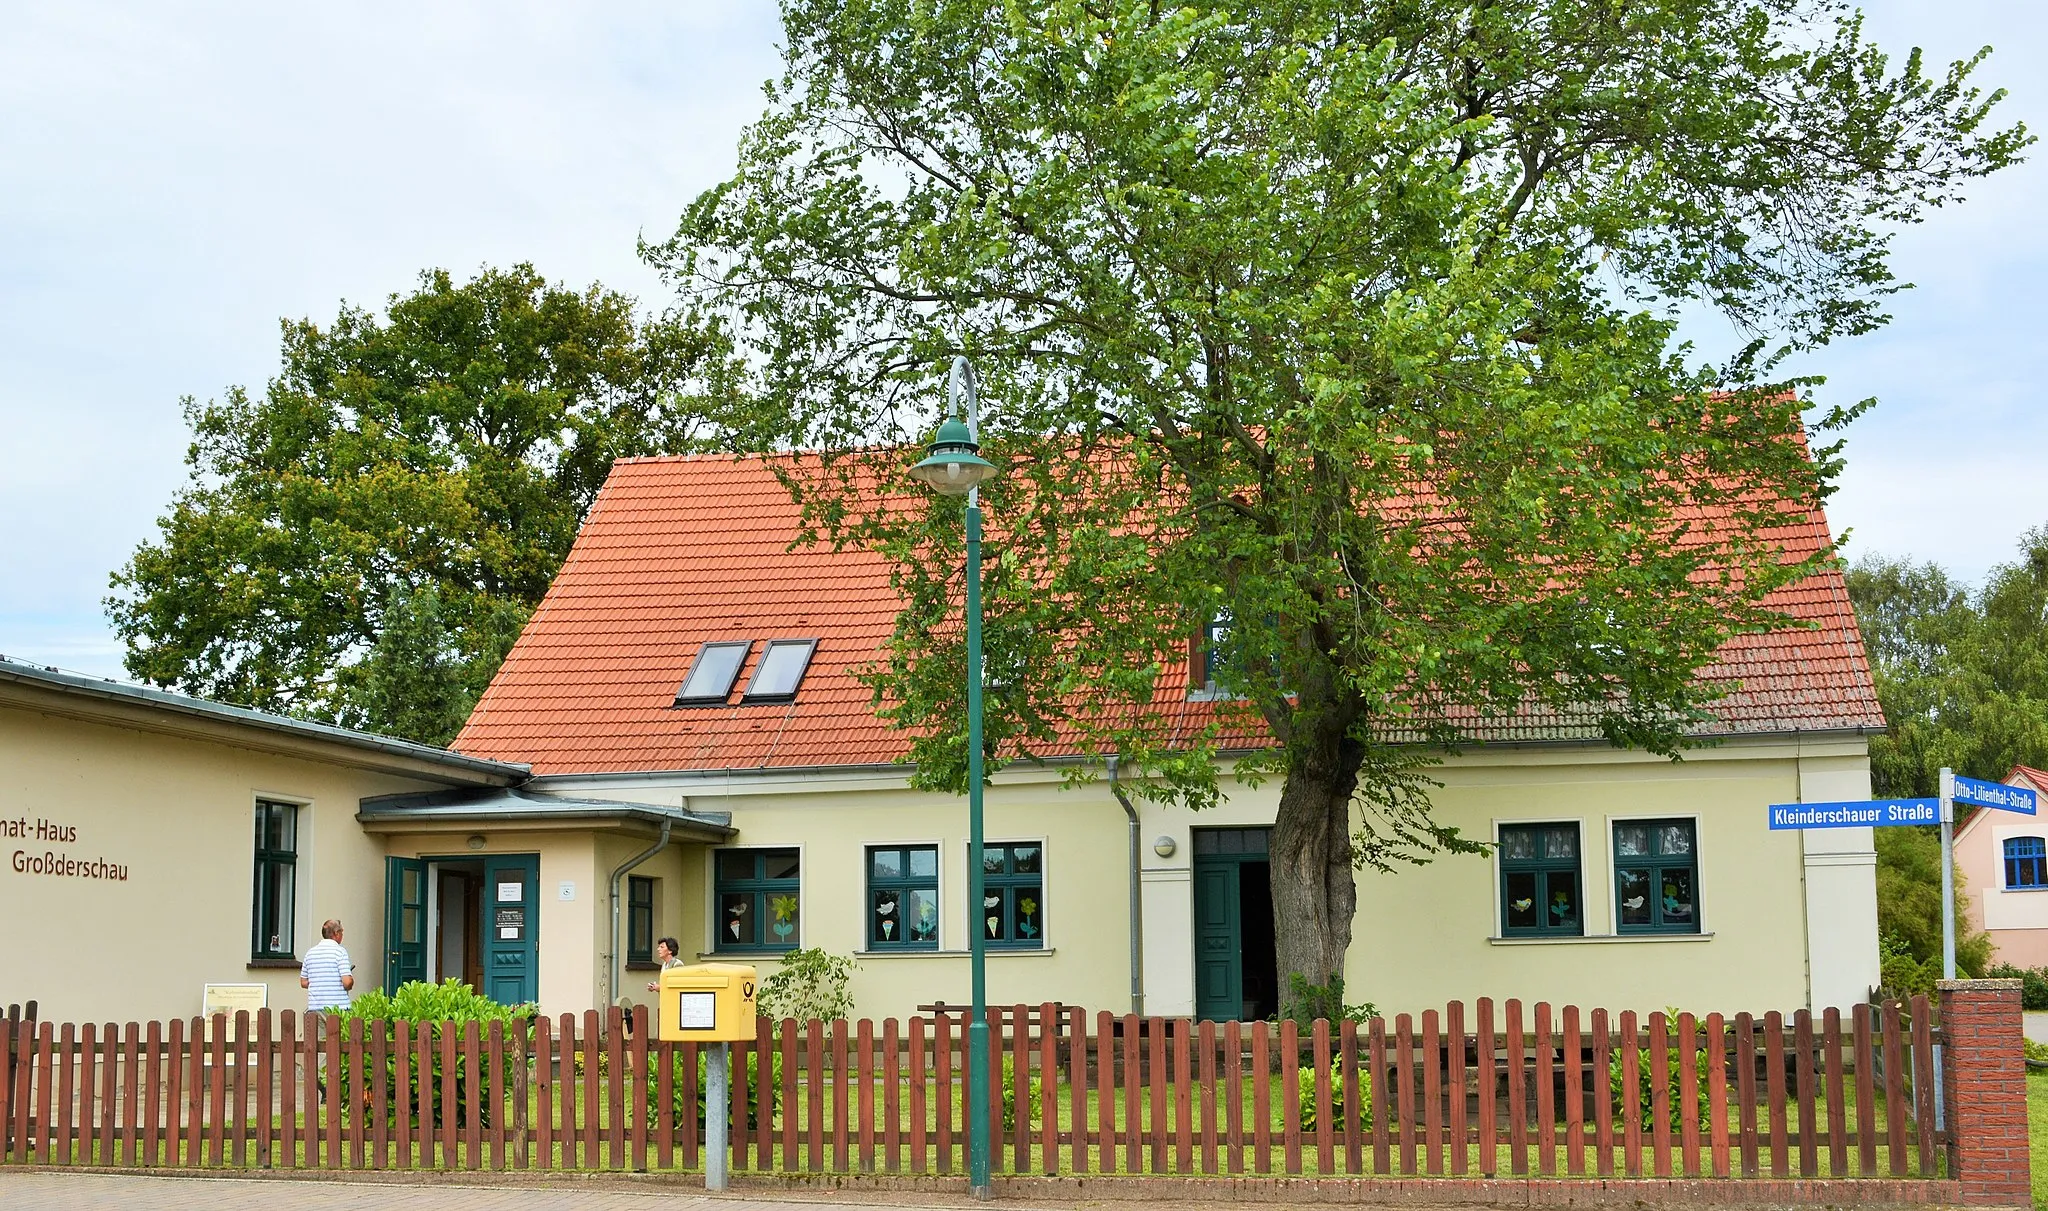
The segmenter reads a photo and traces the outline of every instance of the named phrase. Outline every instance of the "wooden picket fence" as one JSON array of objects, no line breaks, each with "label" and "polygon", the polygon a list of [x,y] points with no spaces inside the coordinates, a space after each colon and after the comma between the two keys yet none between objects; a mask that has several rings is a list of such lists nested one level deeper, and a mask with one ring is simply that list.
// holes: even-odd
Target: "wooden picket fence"
[{"label": "wooden picket fence", "polygon": [[[996,1171],[1017,1174],[1215,1174],[1781,1178],[1939,1176],[1935,1026],[1926,998],[1838,1013],[1639,1016],[1488,1000],[1366,1023],[1224,1023],[1096,1014],[1049,1005],[991,1011],[991,1106]],[[267,1011],[138,1025],[0,1021],[0,1158],[11,1164],[156,1168],[547,1170],[689,1170],[701,1165],[704,1131],[694,1107],[702,1047],[659,1042],[614,1011],[506,1024],[364,1023]],[[752,1042],[734,1045],[729,1163],[736,1172],[961,1174],[966,1143],[964,1020],[945,1013],[899,1021],[761,1022]]]}]

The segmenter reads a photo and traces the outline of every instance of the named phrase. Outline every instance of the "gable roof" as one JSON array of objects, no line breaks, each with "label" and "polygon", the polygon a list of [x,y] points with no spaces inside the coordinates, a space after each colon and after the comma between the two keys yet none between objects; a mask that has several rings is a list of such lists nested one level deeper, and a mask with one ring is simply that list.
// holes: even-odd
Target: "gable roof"
[{"label": "gable roof", "polygon": [[[799,508],[759,458],[720,455],[629,459],[616,463],[558,576],[452,747],[463,752],[528,762],[538,774],[843,766],[892,763],[908,752],[909,738],[875,717],[871,693],[851,673],[874,659],[892,633],[899,606],[884,558],[869,551],[812,545],[790,549],[799,534]],[[1740,686],[1714,706],[1717,721],[1698,731],[1718,735],[1880,730],[1884,723],[1842,575],[1831,569],[1771,594],[1766,604],[1817,627],[1737,637],[1702,678]],[[744,687],[771,638],[816,638],[819,642],[796,700],[784,704],[676,708],[673,699],[703,642],[754,640],[734,687]],[[1590,730],[1580,722],[1532,713],[1485,728],[1481,741],[1586,740]],[[1794,558],[1820,550],[1829,542],[1825,518],[1816,512],[1769,533]],[[1168,663],[1159,693],[1193,726],[1214,707],[1186,699],[1187,661]]]}]

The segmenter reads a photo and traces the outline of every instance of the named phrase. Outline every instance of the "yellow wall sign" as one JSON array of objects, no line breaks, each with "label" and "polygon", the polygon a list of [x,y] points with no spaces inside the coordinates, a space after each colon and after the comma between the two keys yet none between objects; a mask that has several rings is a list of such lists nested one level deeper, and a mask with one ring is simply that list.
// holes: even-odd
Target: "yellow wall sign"
[{"label": "yellow wall sign", "polygon": [[208,1019],[217,1014],[224,1014],[231,1018],[237,1011],[246,1010],[252,1013],[267,1007],[268,985],[260,983],[208,983],[203,986],[202,1012]]}]

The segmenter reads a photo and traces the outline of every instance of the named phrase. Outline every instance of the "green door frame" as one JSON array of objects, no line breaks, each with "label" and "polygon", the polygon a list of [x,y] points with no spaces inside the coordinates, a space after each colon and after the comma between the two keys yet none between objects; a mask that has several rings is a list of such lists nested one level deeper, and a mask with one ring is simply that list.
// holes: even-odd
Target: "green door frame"
[{"label": "green door frame", "polygon": [[483,910],[475,927],[481,944],[483,994],[506,1005],[536,1002],[538,989],[537,939],[539,908],[538,883],[539,857],[536,853],[444,855],[415,858],[387,857],[385,932],[385,988],[388,993],[404,982],[428,978],[428,875],[434,863],[481,864],[484,881]]}]

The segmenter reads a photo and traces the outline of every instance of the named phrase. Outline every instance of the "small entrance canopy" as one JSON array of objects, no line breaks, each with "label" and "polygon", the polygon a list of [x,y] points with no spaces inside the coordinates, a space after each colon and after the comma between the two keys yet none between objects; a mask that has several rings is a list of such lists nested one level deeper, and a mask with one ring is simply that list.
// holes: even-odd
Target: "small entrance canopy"
[{"label": "small entrance canopy", "polygon": [[367,832],[381,834],[491,825],[595,827],[639,831],[669,824],[673,841],[723,842],[736,834],[727,812],[697,812],[677,807],[620,801],[570,798],[538,794],[515,788],[478,788],[380,796],[362,799],[356,817]]}]

